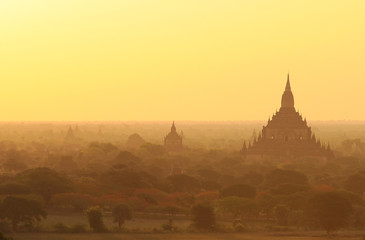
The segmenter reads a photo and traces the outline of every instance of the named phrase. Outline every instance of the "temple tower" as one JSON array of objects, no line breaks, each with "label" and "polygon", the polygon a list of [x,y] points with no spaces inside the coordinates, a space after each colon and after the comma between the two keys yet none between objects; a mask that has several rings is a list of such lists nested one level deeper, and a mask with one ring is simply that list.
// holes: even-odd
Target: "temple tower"
[{"label": "temple tower", "polygon": [[307,122],[300,113],[295,110],[294,103],[294,97],[291,88],[289,76],[288,73],[285,89],[281,99],[281,106],[279,111],[277,111],[263,128],[259,135],[257,141],[253,142],[251,146],[247,147],[244,145],[241,151],[246,157],[261,158],[269,158],[276,157],[290,159],[306,156],[311,157],[327,158],[334,155],[329,148],[322,147],[320,142],[316,139],[311,129],[307,124]]},{"label": "temple tower", "polygon": [[166,150],[170,152],[174,152],[181,151],[183,148],[182,140],[182,136],[178,134],[174,122],[173,122],[170,133],[168,133],[164,139],[164,146]]}]

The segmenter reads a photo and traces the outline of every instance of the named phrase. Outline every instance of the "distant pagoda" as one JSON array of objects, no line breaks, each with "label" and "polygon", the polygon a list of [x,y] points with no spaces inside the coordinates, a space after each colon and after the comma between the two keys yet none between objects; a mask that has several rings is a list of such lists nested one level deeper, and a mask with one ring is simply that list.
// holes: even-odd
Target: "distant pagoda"
[{"label": "distant pagoda", "polygon": [[168,133],[164,139],[164,145],[165,149],[169,152],[177,152],[182,150],[183,148],[182,140],[182,136],[177,133],[176,128],[174,122],[173,122],[170,133]]},{"label": "distant pagoda", "polygon": [[326,147],[316,138],[310,127],[308,127],[307,122],[294,108],[294,97],[290,85],[289,74],[288,74],[286,86],[285,90],[282,96],[280,110],[276,112],[264,127],[257,137],[248,143],[244,142],[241,152],[246,158],[261,159],[280,158],[278,159],[287,160],[305,157],[311,157],[323,159],[333,158],[333,153],[329,145]]},{"label": "distant pagoda", "polygon": [[70,126],[65,137],[66,140],[74,140],[75,139],[75,135],[73,130],[71,126]]}]

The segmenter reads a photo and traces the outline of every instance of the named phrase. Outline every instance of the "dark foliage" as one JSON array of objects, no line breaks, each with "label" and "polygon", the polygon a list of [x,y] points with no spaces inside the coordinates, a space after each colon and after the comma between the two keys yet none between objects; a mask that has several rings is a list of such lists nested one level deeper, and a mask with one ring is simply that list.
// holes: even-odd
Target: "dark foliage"
[{"label": "dark foliage", "polygon": [[156,156],[160,156],[166,154],[166,149],[161,145],[154,144],[148,143],[146,143],[141,146],[141,149],[145,149],[146,151],[152,155]]},{"label": "dark foliage", "polygon": [[13,229],[16,230],[20,223],[29,228],[32,228],[34,223],[41,220],[42,218],[46,218],[47,214],[46,213],[38,202],[32,200],[28,200],[23,198],[9,196],[9,197],[5,198],[0,207],[1,217],[9,219],[11,221]]},{"label": "dark foliage", "polygon": [[274,187],[278,185],[288,183],[293,184],[304,185],[308,185],[308,179],[306,175],[300,172],[292,170],[275,169],[267,174],[265,177],[265,185],[268,187]]},{"label": "dark foliage", "polygon": [[31,193],[31,191],[27,185],[25,184],[14,182],[7,182],[9,183],[4,183],[0,185],[0,194],[27,194]]},{"label": "dark foliage", "polygon": [[184,174],[179,174],[175,175],[172,175],[166,178],[167,183],[170,185],[172,191],[177,192],[196,192],[200,190],[201,186],[200,187],[200,182],[195,178],[191,176]]},{"label": "dark foliage", "polygon": [[42,196],[46,203],[48,203],[54,194],[69,191],[72,189],[72,184],[68,179],[57,172],[48,168],[33,168],[35,169],[30,169],[18,174],[17,177],[18,181],[30,186],[32,192],[36,193]]},{"label": "dark foliage", "polygon": [[86,210],[86,213],[87,215],[90,228],[95,232],[105,232],[106,230],[106,228],[103,221],[103,213],[101,208],[97,206],[93,207],[91,207]]},{"label": "dark foliage", "polygon": [[289,208],[285,205],[277,205],[275,208],[275,216],[277,220],[278,225],[285,226],[289,225],[288,224],[289,212]]},{"label": "dark foliage", "polygon": [[223,188],[220,192],[221,197],[227,197],[232,196],[248,198],[252,198],[256,196],[256,189],[253,187],[246,184],[236,184]]},{"label": "dark foliage", "polygon": [[202,181],[201,184],[202,189],[207,190],[219,190],[221,187],[222,186],[218,183],[214,181]]},{"label": "dark foliage", "polygon": [[239,180],[242,184],[243,183],[253,186],[257,186],[261,184],[264,180],[264,176],[262,174],[255,172],[250,172],[238,178],[238,182]]},{"label": "dark foliage", "polygon": [[324,193],[319,193],[310,198],[307,204],[306,213],[311,217],[317,221],[319,225],[329,233],[337,230],[346,225],[348,218],[352,212],[352,206],[349,200],[341,194],[336,192],[326,192]]},{"label": "dark foliage", "polygon": [[133,154],[127,151],[120,151],[118,155],[115,158],[112,163],[115,164],[124,164],[128,165],[133,166],[140,162],[141,160],[141,159],[137,157]]},{"label": "dark foliage", "polygon": [[125,221],[125,220],[129,220],[132,218],[132,214],[131,209],[127,206],[129,205],[123,204],[119,204],[115,206],[112,211],[113,219],[114,222],[117,223],[118,223],[119,228],[122,226]]},{"label": "dark foliage", "polygon": [[118,148],[114,145],[110,143],[103,143],[97,142],[93,142],[89,144],[89,148],[93,148],[98,149],[104,152],[104,153],[108,153],[112,151],[118,150]]},{"label": "dark foliage", "polygon": [[220,176],[221,175],[217,172],[213,170],[209,169],[200,169],[196,171],[196,174],[203,178],[204,180],[209,181],[213,181],[217,180]]},{"label": "dark foliage", "polygon": [[215,228],[215,215],[214,210],[211,206],[199,204],[193,206],[191,210],[193,225],[195,228],[203,230],[211,230]]},{"label": "dark foliage", "polygon": [[9,237],[5,237],[1,232],[0,235],[0,240],[13,240],[13,238]]},{"label": "dark foliage", "polygon": [[136,171],[135,169],[129,168],[123,165],[117,165],[110,169],[101,176],[100,181],[104,186],[106,190],[120,190],[126,188],[135,188],[148,187],[152,185],[157,180],[153,176],[143,171]]},{"label": "dark foliage", "polygon": [[299,192],[303,192],[308,191],[309,188],[308,185],[303,185],[288,183],[283,183],[285,184],[280,184],[270,190],[270,193],[274,195],[286,195],[293,194]]},{"label": "dark foliage", "polygon": [[349,176],[345,181],[343,185],[346,190],[359,194],[363,194],[365,191],[365,176],[361,174],[356,174]]}]

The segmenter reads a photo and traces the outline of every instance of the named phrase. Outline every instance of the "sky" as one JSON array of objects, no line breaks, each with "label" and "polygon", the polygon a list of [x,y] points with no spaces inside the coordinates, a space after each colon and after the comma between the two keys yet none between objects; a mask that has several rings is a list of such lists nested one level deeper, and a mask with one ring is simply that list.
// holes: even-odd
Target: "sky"
[{"label": "sky", "polygon": [[37,0],[0,1],[0,121],[120,121],[129,120],[144,121],[165,120],[220,121],[265,120],[280,108],[281,96],[285,87],[287,73],[289,72],[296,108],[309,120],[365,120],[365,1],[309,0],[304,1],[278,0],[164,0],[65,0],[59,1]]}]

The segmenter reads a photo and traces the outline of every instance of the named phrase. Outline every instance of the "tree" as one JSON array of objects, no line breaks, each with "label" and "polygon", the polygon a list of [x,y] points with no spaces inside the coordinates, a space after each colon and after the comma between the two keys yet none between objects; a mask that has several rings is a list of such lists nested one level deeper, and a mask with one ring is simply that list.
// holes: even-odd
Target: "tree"
[{"label": "tree", "polygon": [[224,188],[220,191],[220,195],[223,197],[234,196],[238,197],[251,198],[255,197],[256,193],[256,189],[253,187],[246,184],[235,184]]},{"label": "tree", "polygon": [[13,195],[20,194],[27,194],[31,193],[31,192],[28,185],[24,184],[15,182],[9,182],[1,184],[0,185],[0,194],[15,194]]},{"label": "tree", "polygon": [[114,165],[119,164],[121,164],[132,165],[132,166],[141,161],[142,160],[131,153],[127,151],[120,151],[119,153],[112,162]]},{"label": "tree", "polygon": [[166,154],[166,149],[162,145],[147,143],[144,144],[140,146],[141,149],[145,149],[146,151],[152,155],[157,156],[161,156],[165,154]]},{"label": "tree", "polygon": [[177,175],[172,175],[167,178],[167,182],[171,185],[173,191],[178,192],[198,192],[196,191],[200,190],[200,182],[195,178],[185,174],[175,174]]},{"label": "tree", "polygon": [[234,218],[241,217],[249,217],[257,215],[259,211],[258,210],[258,205],[251,199],[243,198],[241,197],[231,196],[218,200],[216,203],[219,211],[223,213],[228,213],[232,214]]},{"label": "tree", "polygon": [[120,229],[122,225],[125,221],[125,220],[129,220],[132,218],[132,214],[130,208],[125,204],[117,204],[113,209],[112,213],[113,217],[113,220],[116,224],[117,222]]},{"label": "tree", "polygon": [[215,215],[214,210],[211,206],[200,204],[198,204],[193,206],[191,210],[193,225],[198,229],[207,230],[214,229],[215,225]]},{"label": "tree", "polygon": [[202,189],[204,189],[208,191],[213,190],[219,190],[221,187],[222,186],[218,183],[214,181],[202,181],[201,184]]},{"label": "tree", "polygon": [[0,240],[13,240],[13,238],[9,237],[9,238],[4,236],[1,232],[0,234]]},{"label": "tree", "polygon": [[147,187],[153,185],[155,178],[147,173],[142,171],[135,171],[134,169],[124,168],[120,168],[117,166],[116,165],[101,175],[101,179],[100,179],[104,187],[108,189],[119,190],[123,188],[140,188]]},{"label": "tree", "polygon": [[26,169],[27,169],[27,165],[19,159],[15,159],[11,158],[7,160],[2,164],[2,167],[7,171],[22,171]]},{"label": "tree", "polygon": [[286,195],[293,194],[299,192],[304,192],[308,191],[309,188],[308,185],[303,185],[288,183],[282,183],[284,184],[280,184],[270,190],[270,193],[274,195]]},{"label": "tree", "polygon": [[200,192],[200,193],[195,195],[195,201],[198,203],[211,203],[215,201],[219,197],[219,193],[215,191],[203,191],[205,192]]},{"label": "tree", "polygon": [[210,169],[208,169],[202,168],[204,169],[200,169],[196,171],[196,174],[203,178],[204,180],[209,181],[214,181],[218,179],[219,179],[220,175],[219,173],[214,170]]},{"label": "tree", "polygon": [[87,209],[86,212],[88,219],[89,225],[91,229],[96,232],[105,232],[106,230],[106,228],[103,221],[103,214],[102,210],[99,206],[95,206]]},{"label": "tree", "polygon": [[69,193],[62,193],[54,195],[51,202],[50,202],[53,206],[66,207],[72,207],[75,211],[82,212],[88,207],[92,206],[96,204],[96,198],[87,194],[84,194],[75,192],[71,192]]},{"label": "tree", "polygon": [[5,198],[1,205],[1,216],[10,220],[12,224],[13,229],[16,230],[19,224],[22,223],[28,227],[33,227],[34,222],[38,221],[39,222],[42,218],[46,218],[47,215],[45,211],[44,211],[39,203],[33,200],[28,200],[24,198],[14,197],[10,196]]},{"label": "tree", "polygon": [[17,176],[20,182],[24,182],[25,184],[29,185],[32,191],[42,196],[46,203],[48,203],[54,194],[59,193],[65,192],[71,189],[71,183],[68,179],[61,175],[57,172],[48,168],[33,168],[35,169],[30,169],[20,173]]},{"label": "tree", "polygon": [[91,142],[88,147],[91,148],[100,149],[102,152],[107,153],[118,150],[118,148],[114,145],[110,143],[96,142]]},{"label": "tree", "polygon": [[329,235],[332,232],[337,230],[345,225],[348,218],[352,212],[352,206],[349,200],[341,194],[336,192],[325,192],[323,193],[319,193],[310,198],[307,204],[306,211],[308,215],[317,221],[320,226],[326,230]]},{"label": "tree", "polygon": [[359,194],[363,194],[365,191],[365,176],[360,174],[355,174],[350,176],[349,176],[347,180],[343,183],[345,189],[352,192]]},{"label": "tree", "polygon": [[275,208],[275,216],[277,220],[278,224],[278,225],[283,226],[287,226],[288,224],[289,212],[289,208],[285,205],[277,205]]},{"label": "tree", "polygon": [[304,185],[308,185],[308,179],[306,175],[300,172],[292,170],[275,169],[267,174],[265,177],[265,185],[268,187],[274,187],[280,184],[288,183],[295,184]]},{"label": "tree", "polygon": [[266,193],[261,193],[263,194],[259,194],[256,200],[260,212],[266,216],[266,218],[271,218],[272,216],[273,209],[278,203],[278,199]]},{"label": "tree", "polygon": [[256,172],[250,172],[246,174],[240,177],[239,176],[239,181],[246,184],[253,186],[257,186],[261,184],[263,182],[264,178],[265,177],[261,174]]}]

